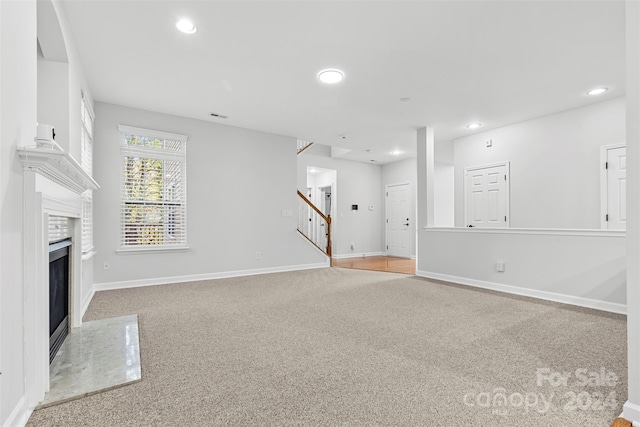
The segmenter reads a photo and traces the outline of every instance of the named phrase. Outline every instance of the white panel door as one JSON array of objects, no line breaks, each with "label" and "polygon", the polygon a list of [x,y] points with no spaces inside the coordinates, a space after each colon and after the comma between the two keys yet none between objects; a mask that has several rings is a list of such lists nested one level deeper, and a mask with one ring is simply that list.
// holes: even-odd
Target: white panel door
[{"label": "white panel door", "polygon": [[508,227],[508,205],[509,197],[508,193],[509,173],[509,163],[482,167],[469,168],[465,169],[465,227],[483,227],[487,228]]},{"label": "white panel door", "polygon": [[606,162],[607,192],[607,204],[606,223],[608,229],[626,229],[626,147],[612,148],[607,150]]},{"label": "white panel door", "polygon": [[408,182],[407,184],[392,185],[386,186],[386,225],[387,247],[387,255],[407,258],[411,258],[411,207],[411,186]]}]

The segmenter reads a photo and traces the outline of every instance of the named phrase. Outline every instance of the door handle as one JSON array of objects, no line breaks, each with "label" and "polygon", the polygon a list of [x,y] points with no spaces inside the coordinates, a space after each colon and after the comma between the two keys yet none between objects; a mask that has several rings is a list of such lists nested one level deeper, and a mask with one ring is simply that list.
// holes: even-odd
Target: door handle
[{"label": "door handle", "polygon": [[403,224],[401,225],[409,226],[409,223],[405,223],[407,224]]},{"label": "door handle", "polygon": [[470,224],[471,225],[468,225],[469,228],[473,228],[474,226]]}]

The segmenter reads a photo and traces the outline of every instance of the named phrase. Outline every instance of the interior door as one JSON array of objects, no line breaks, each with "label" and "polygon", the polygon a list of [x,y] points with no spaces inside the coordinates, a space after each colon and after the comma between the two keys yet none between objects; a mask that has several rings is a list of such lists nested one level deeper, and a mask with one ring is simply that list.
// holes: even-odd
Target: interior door
[{"label": "interior door", "polygon": [[465,225],[469,227],[502,228],[509,226],[508,210],[509,196],[508,192],[509,176],[509,163],[497,164],[499,165],[484,166],[465,169]]},{"label": "interior door", "polygon": [[412,231],[410,203],[411,205],[410,183],[404,184],[392,185],[386,186],[386,225],[387,247],[387,255],[407,258],[411,258],[411,235]]},{"label": "interior door", "polygon": [[606,177],[607,201],[606,224],[608,229],[626,229],[626,147],[607,148],[606,161]]}]

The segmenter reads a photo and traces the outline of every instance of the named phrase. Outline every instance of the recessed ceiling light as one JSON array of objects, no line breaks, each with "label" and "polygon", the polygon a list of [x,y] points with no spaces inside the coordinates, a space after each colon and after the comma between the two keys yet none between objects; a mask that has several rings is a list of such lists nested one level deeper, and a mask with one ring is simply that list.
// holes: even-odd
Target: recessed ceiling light
[{"label": "recessed ceiling light", "polygon": [[412,99],[411,98],[405,97],[403,98],[401,98],[400,101],[403,102],[408,102]]},{"label": "recessed ceiling light", "polygon": [[605,93],[608,90],[608,88],[602,87],[600,88],[596,88],[591,90],[586,93],[589,95],[593,95],[591,96],[598,95]]},{"label": "recessed ceiling light", "polygon": [[184,33],[189,34],[194,34],[197,30],[196,26],[190,21],[186,19],[180,19],[176,24],[177,29]]},{"label": "recessed ceiling light", "polygon": [[318,77],[323,83],[333,84],[338,83],[344,79],[344,75],[341,71],[334,69],[329,69],[321,71],[318,75]]},{"label": "recessed ceiling light", "polygon": [[312,174],[317,172],[317,170],[313,168],[312,167],[309,171],[311,174],[312,172]]},{"label": "recessed ceiling light", "polygon": [[393,151],[389,154],[395,155],[399,155],[403,153],[403,152],[399,150],[395,150]]},{"label": "recessed ceiling light", "polygon": [[469,129],[476,129],[482,126],[482,124],[480,123],[472,123],[465,126]]}]

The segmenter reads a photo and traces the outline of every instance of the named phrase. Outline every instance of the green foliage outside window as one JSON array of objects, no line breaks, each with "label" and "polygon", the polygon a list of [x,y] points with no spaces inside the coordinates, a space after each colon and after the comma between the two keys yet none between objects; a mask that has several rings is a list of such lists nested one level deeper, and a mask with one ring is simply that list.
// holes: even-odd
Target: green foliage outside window
[{"label": "green foliage outside window", "polygon": [[[124,237],[123,246],[158,245],[181,243],[180,236],[184,235],[182,228],[184,223],[184,195],[182,191],[184,179],[184,170],[182,161],[160,159],[136,154],[124,156],[123,181],[123,215]],[[168,147],[175,150],[182,142],[132,135],[127,135],[125,142],[129,147],[164,150]]]}]

